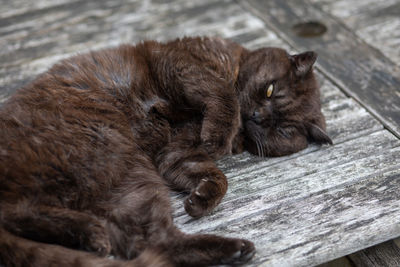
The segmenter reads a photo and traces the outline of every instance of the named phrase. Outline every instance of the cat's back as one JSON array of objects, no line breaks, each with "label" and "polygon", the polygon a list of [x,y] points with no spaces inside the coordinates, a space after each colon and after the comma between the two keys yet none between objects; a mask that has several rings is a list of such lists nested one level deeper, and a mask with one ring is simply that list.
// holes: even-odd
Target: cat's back
[{"label": "cat's back", "polygon": [[187,38],[178,39],[166,45],[172,47],[179,51],[184,51],[198,64],[202,65],[205,70],[213,72],[216,75],[233,84],[237,77],[239,69],[240,56],[243,50],[243,47],[229,40],[218,37],[185,37]]},{"label": "cat's back", "polygon": [[[132,88],[141,83],[146,69],[146,62],[141,61],[142,55],[138,56],[134,46],[124,45],[118,47],[77,55],[63,60],[53,66],[47,71],[39,76],[33,81],[17,91],[0,109],[2,123],[11,120],[19,121],[24,125],[30,125],[35,124],[36,127],[40,125],[40,117],[48,117],[43,119],[44,123],[52,122],[54,117],[54,122],[59,121],[71,116],[83,116],[82,120],[90,114],[106,118],[121,115],[125,108],[130,102],[135,101],[135,96],[131,95]],[[34,118],[38,121],[33,122]]]},{"label": "cat's back", "polygon": [[48,192],[42,196],[53,194],[60,196],[69,195],[71,199],[78,198],[80,187],[92,179],[100,181],[96,186],[105,186],[112,182],[109,178],[111,173],[117,178],[128,169],[126,157],[135,152],[135,144],[128,120],[124,111],[125,104],[118,98],[129,97],[124,91],[130,89],[132,73],[126,66],[130,64],[130,54],[132,50],[130,46],[123,46],[118,48],[76,56],[62,61],[54,66],[31,83],[18,90],[0,109],[0,198],[4,199],[9,194],[26,195],[36,195],[40,192]]}]

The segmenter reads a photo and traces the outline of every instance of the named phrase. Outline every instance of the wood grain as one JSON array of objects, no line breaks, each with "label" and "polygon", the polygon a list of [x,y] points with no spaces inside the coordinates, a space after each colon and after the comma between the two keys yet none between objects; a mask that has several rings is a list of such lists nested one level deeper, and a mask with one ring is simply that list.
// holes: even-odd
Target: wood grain
[{"label": "wood grain", "polygon": [[378,245],[349,255],[349,257],[353,263],[357,267],[370,267],[391,266],[400,266],[400,250],[398,246],[392,241],[388,241]]},{"label": "wood grain", "polygon": [[369,0],[360,1],[356,0],[311,0],[311,2],[319,6],[322,10],[335,16],[343,22],[353,31],[370,45],[378,49],[395,64],[400,65],[400,2],[396,0],[375,1]]},{"label": "wood grain", "polygon": [[[211,232],[252,239],[258,248],[258,253],[253,263],[255,265],[262,263],[269,266],[306,266],[318,264],[363,248],[367,239],[372,245],[389,239],[400,230],[396,218],[400,212],[399,193],[395,188],[399,186],[399,175],[397,170],[384,170],[381,172],[344,187],[332,188],[300,198],[297,198],[255,211],[245,216],[236,216],[236,219],[218,225],[214,225]],[[259,207],[264,205],[263,200],[253,204]],[[377,234],[376,229],[383,231]],[[380,206],[385,201],[385,207]],[[268,190],[263,194],[268,195]],[[239,210],[234,213],[240,214]],[[210,232],[208,227],[206,232]]]},{"label": "wood grain", "polygon": [[[225,223],[236,218],[236,215],[245,216],[253,212],[276,205],[281,202],[286,202],[335,187],[341,187],[360,179],[364,179],[373,174],[382,171],[376,166],[381,165],[389,169],[398,169],[399,163],[394,160],[400,152],[400,141],[384,131],[379,131],[368,136],[343,143],[334,148],[325,148],[303,156],[286,160],[278,164],[264,164],[269,162],[260,162],[251,166],[252,171],[237,174],[235,173],[227,174],[229,183],[228,195],[209,219],[213,219],[213,224]],[[363,153],[358,153],[355,142],[364,147]],[[188,219],[181,209],[182,220]],[[263,207],[254,204],[262,201]],[[368,140],[372,139],[377,141],[373,144]],[[203,226],[197,225],[198,230]]]}]

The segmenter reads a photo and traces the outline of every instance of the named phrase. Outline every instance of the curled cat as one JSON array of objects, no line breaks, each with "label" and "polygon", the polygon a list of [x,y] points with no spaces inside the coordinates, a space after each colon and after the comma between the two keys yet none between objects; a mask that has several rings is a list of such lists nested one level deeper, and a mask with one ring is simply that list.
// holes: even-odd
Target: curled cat
[{"label": "curled cat", "polygon": [[243,264],[255,254],[255,247],[250,241],[203,234],[191,235],[183,233],[173,225],[169,197],[169,189],[187,192],[188,196],[184,202],[185,211],[192,217],[204,216],[218,204],[226,193],[228,184],[225,176],[214,164],[222,156],[247,150],[260,156],[278,156],[290,154],[305,148],[310,141],[320,144],[332,142],[325,132],[325,121],[321,112],[318,87],[312,68],[317,56],[313,51],[292,55],[279,48],[262,48],[252,52],[233,42],[219,38],[184,38],[166,43],[150,41],[79,55],[62,61],[17,92],[0,108],[0,263],[9,266],[202,266],[218,264]]}]

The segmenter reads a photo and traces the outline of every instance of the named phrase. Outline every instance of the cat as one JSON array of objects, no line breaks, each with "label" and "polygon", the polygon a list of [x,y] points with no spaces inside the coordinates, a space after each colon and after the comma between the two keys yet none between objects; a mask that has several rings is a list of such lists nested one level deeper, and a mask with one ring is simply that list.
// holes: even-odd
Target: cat
[{"label": "cat", "polygon": [[319,91],[313,68],[317,55],[312,51],[291,55],[281,48],[263,48],[251,51],[232,41],[216,37],[188,37],[164,43],[149,41],[79,55],[63,60],[16,92],[0,109],[0,263],[9,266],[200,266],[220,264],[242,264],[250,260],[255,253],[254,243],[246,240],[203,234],[191,235],[183,233],[174,227],[169,200],[169,189],[189,193],[183,204],[188,215],[196,218],[206,215],[220,202],[227,190],[227,177],[215,166],[215,161],[225,155],[247,151],[260,156],[281,156],[296,152],[306,147],[309,142],[321,144],[332,143],[325,131],[325,120],[321,111]]}]

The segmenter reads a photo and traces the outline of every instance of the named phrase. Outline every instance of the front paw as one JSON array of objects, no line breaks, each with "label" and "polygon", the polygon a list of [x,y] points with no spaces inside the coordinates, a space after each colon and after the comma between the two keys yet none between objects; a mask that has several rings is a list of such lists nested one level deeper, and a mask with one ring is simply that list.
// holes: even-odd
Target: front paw
[{"label": "front paw", "polygon": [[184,207],[187,213],[191,216],[197,218],[205,215],[211,211],[216,205],[218,205],[225,193],[225,191],[220,187],[218,183],[212,180],[206,179],[202,179],[196,188],[191,192],[189,196],[184,203]]},{"label": "front paw", "polygon": [[84,236],[81,239],[81,245],[84,250],[90,251],[95,253],[100,256],[105,256],[110,254],[111,250],[111,246],[109,236],[107,231],[103,225],[104,224],[98,223],[89,224],[86,230],[82,235]]}]

